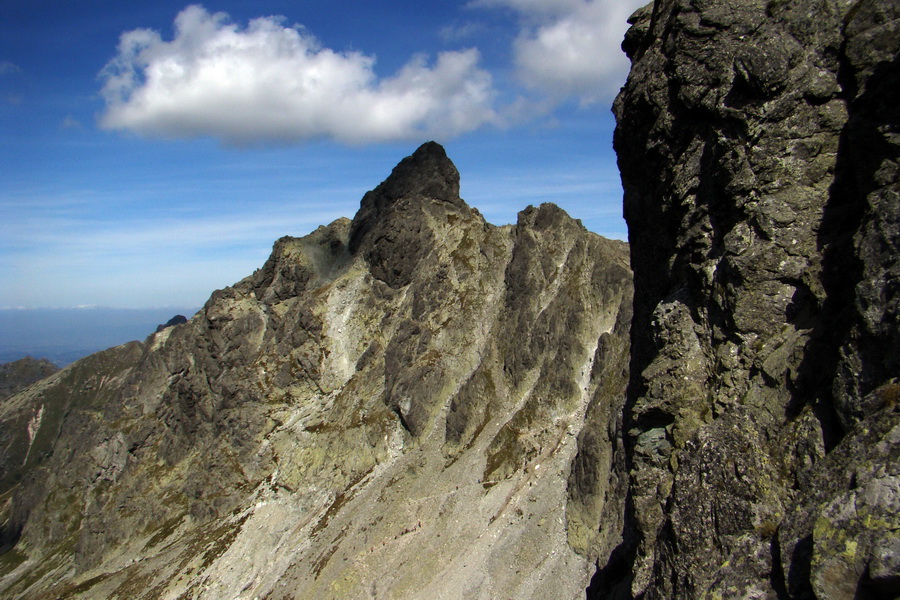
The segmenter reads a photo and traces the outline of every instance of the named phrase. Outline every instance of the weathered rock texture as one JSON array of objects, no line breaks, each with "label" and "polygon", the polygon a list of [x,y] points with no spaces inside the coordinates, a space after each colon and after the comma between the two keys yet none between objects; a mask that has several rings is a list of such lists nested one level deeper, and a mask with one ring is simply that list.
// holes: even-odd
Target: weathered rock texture
[{"label": "weathered rock texture", "polygon": [[81,361],[0,404],[0,596],[17,598],[579,598],[589,582],[589,598],[893,599],[900,589],[900,292],[900,164],[900,4],[886,0],[661,0],[637,13],[623,46],[634,63],[614,110],[636,289],[632,305],[626,246],[594,237],[553,205],[526,209],[515,226],[492,227],[459,198],[459,174],[436,143],[423,146],[365,198],[355,219],[337,221],[303,238],[282,238],[261,270],[215,295],[191,321]]},{"label": "weathered rock texture", "polygon": [[[900,145],[900,4],[890,0],[660,0],[635,14],[624,44],[634,66],[614,106],[619,124],[614,138],[624,185],[635,285],[630,384],[620,432],[626,459],[612,471],[627,484],[622,540],[596,575],[590,594],[604,598],[896,598],[900,587],[900,333],[897,322],[900,243],[900,196],[898,156]],[[614,525],[620,517],[615,505],[606,518]]]},{"label": "weathered rock texture", "polygon": [[631,288],[627,245],[598,238],[551,204],[524,210],[514,226],[493,227],[459,198],[459,175],[441,147],[429,142],[400,164],[386,181],[365,196],[355,220],[341,219],[302,238],[282,238],[261,270],[232,287],[217,292],[188,323],[163,329],[148,339],[86,358],[1,405],[0,430],[12,432],[3,462],[3,541],[13,549],[0,556],[0,594],[5,598],[342,598],[581,598],[594,568],[586,553],[596,541],[599,510],[594,494],[607,480],[580,478],[570,501],[567,482],[606,450],[591,449],[603,432],[584,432],[581,466],[571,469],[585,420],[596,423],[620,413],[626,381]]},{"label": "weathered rock texture", "polygon": [[59,368],[47,359],[36,359],[32,357],[26,357],[13,362],[0,364],[0,401],[12,395],[34,383],[57,372]]},{"label": "weathered rock texture", "polygon": [[188,319],[182,315],[176,315],[173,317],[164,324],[160,324],[157,326],[156,333],[158,333],[167,328],[186,323]]}]

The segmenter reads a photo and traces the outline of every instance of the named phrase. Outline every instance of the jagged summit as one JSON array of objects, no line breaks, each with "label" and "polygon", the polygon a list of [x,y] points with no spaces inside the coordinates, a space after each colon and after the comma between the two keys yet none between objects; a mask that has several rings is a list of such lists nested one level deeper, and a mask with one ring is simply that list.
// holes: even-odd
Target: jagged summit
[{"label": "jagged summit", "polygon": [[464,206],[459,196],[459,173],[441,145],[431,140],[423,144],[410,156],[403,159],[393,170],[390,176],[372,192],[363,198],[363,207],[369,201],[377,199],[391,201],[415,196],[443,201]]},{"label": "jagged summit", "polygon": [[432,201],[440,201],[466,210],[470,207],[459,197],[459,173],[441,145],[431,141],[423,144],[411,155],[403,159],[393,170],[390,176],[377,187],[363,197],[359,211],[353,221],[349,247],[354,252],[358,249],[367,235],[379,221],[389,220],[394,213]]},{"label": "jagged summit", "polygon": [[373,274],[393,287],[398,287],[408,284],[416,267],[433,246],[434,238],[433,224],[448,220],[448,215],[467,220],[473,218],[481,219],[479,213],[467,205],[459,196],[459,173],[441,145],[428,141],[398,164],[387,179],[363,197],[360,208],[352,223],[348,246],[351,253],[361,252],[372,267]]},{"label": "jagged summit", "polygon": [[374,276],[396,288],[409,283],[415,269],[423,257],[433,250],[435,245],[434,225],[453,219],[477,219],[480,225],[486,225],[477,210],[470,208],[459,196],[459,173],[441,145],[429,141],[399,163],[379,186],[366,193],[353,220],[342,218],[301,239],[287,236],[277,241],[271,255],[264,266],[252,278],[251,285],[259,298],[279,300],[294,295],[303,289],[332,279],[357,256],[361,256],[368,262]]}]

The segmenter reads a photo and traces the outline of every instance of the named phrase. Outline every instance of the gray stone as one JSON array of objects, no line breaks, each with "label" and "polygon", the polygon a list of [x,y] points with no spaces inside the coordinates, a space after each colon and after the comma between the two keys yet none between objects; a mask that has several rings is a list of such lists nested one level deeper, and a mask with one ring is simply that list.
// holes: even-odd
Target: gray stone
[{"label": "gray stone", "polygon": [[898,371],[897,261],[900,238],[898,164],[900,10],[887,0],[731,1],[660,0],[635,14],[624,47],[633,61],[629,80],[614,104],[618,122],[615,141],[624,189],[635,282],[630,385],[619,431],[627,457],[616,480],[627,478],[621,544],[603,561],[590,593],[603,598],[895,598],[897,587],[894,474],[897,448],[891,433],[900,421],[894,398]]}]

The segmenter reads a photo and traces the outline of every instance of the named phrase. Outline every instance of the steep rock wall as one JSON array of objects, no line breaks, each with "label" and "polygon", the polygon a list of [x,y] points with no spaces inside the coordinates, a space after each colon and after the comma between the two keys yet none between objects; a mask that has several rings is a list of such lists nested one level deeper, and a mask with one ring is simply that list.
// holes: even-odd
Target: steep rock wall
[{"label": "steep rock wall", "polygon": [[633,62],[628,82],[616,100],[616,147],[624,188],[635,288],[630,385],[619,434],[627,453],[615,476],[627,479],[622,541],[596,575],[590,594],[606,598],[893,598],[900,587],[900,447],[898,290],[900,102],[900,4],[887,0],[660,0],[636,13],[623,45]]}]

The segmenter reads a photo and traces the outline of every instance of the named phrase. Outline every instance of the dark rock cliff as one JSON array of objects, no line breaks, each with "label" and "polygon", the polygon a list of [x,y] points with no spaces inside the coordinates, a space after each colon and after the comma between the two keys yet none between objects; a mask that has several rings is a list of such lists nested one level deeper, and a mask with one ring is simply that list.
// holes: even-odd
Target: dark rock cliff
[{"label": "dark rock cliff", "polygon": [[896,598],[900,583],[900,336],[897,319],[900,229],[900,55],[900,4],[889,0],[660,0],[636,13],[623,46],[633,62],[630,78],[615,102],[615,145],[623,181],[635,287],[630,384],[619,432],[626,454],[612,475],[626,480],[621,541],[595,576],[590,594],[602,598]]}]

